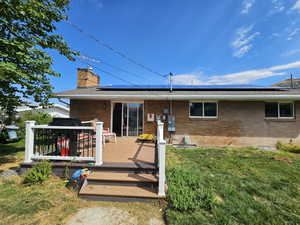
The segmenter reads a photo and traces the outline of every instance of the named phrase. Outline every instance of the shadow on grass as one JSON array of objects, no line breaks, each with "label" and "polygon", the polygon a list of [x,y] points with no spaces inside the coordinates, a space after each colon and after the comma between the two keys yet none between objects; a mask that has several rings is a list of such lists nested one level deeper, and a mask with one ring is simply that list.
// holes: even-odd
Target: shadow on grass
[{"label": "shadow on grass", "polygon": [[24,149],[24,140],[19,140],[21,141],[5,144],[0,144],[0,157],[10,155],[15,154],[21,151],[24,151],[25,147]]},{"label": "shadow on grass", "polygon": [[6,170],[7,169],[11,169],[17,167],[17,163],[21,161],[23,159],[25,147],[24,149],[24,140],[20,140],[20,141],[12,143],[4,144],[0,144],[0,171]]}]

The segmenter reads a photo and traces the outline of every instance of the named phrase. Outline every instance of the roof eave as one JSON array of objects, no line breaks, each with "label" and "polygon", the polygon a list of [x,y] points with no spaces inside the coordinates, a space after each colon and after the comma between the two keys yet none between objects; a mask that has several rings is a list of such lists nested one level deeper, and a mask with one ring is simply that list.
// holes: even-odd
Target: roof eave
[{"label": "roof eave", "polygon": [[195,100],[199,99],[206,100],[243,100],[300,100],[300,95],[263,95],[207,95],[180,95],[176,94],[172,95],[95,95],[91,94],[71,95],[56,95],[57,98],[78,99],[85,99],[108,100]]}]

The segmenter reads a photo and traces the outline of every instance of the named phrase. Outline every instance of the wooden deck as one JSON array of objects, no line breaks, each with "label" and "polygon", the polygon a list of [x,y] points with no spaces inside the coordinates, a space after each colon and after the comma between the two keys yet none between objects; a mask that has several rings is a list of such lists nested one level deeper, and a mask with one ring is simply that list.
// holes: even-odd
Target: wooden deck
[{"label": "wooden deck", "polygon": [[[66,176],[66,168],[68,168],[67,173],[69,177],[78,169],[86,168],[90,169],[91,173],[86,179],[83,185],[80,189],[78,195],[83,198],[91,200],[114,201],[150,201],[162,198],[158,194],[158,183],[157,166],[155,163],[155,144],[147,142],[141,143],[136,141],[136,137],[117,137],[117,143],[107,141],[103,147],[103,164],[97,166],[93,163],[83,162],[75,162],[53,161],[52,164],[53,171],[57,176],[64,177]],[[36,161],[29,163],[21,163],[21,174],[36,164],[37,162]]]},{"label": "wooden deck", "polygon": [[155,145],[152,143],[140,143],[136,142],[136,137],[118,137],[117,139],[117,143],[113,143],[113,140],[109,141],[111,142],[106,142],[103,149],[103,162],[106,163],[138,163],[153,164],[155,160]]}]

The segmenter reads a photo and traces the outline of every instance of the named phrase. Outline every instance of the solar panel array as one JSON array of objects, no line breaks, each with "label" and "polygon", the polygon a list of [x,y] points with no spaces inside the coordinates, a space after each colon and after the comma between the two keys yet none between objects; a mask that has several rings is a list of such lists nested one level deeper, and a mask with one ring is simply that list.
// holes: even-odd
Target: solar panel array
[{"label": "solar panel array", "polygon": [[[191,90],[200,89],[247,89],[268,90],[281,89],[281,87],[272,87],[252,85],[174,85],[173,84],[172,89],[177,90],[183,89],[184,90],[193,89]],[[169,85],[107,85],[105,86],[101,86],[100,89],[122,89],[126,90],[131,89],[129,90],[143,89],[147,90],[156,89],[167,90],[171,89]]]}]

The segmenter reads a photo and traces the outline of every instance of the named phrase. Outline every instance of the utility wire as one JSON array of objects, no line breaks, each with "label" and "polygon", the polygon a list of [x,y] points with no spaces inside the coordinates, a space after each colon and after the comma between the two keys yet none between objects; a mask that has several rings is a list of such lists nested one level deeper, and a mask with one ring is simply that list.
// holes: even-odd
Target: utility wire
[{"label": "utility wire", "polygon": [[128,74],[134,76],[138,77],[139,78],[144,80],[149,78],[143,76],[136,73],[133,73],[128,71],[124,69],[111,64],[103,61],[103,60],[98,59],[88,56],[84,54],[80,54],[80,55],[76,57],[82,60],[88,61],[99,64],[103,64],[112,68]]},{"label": "utility wire", "polygon": [[132,63],[152,73],[161,77],[165,78],[166,77],[162,74],[153,70],[150,68],[138,62],[125,54],[114,48],[110,45],[98,39],[91,34],[87,32],[86,32],[81,28],[77,25],[76,25],[69,21],[64,21],[78,31],[86,35],[90,38],[98,43],[104,47],[110,50],[116,54],[122,57]]},{"label": "utility wire", "polygon": [[119,76],[116,75],[112,73],[99,68],[99,67],[94,66],[96,65],[92,65],[88,63],[82,62],[82,64],[88,64],[86,65],[91,66],[97,70],[110,75],[115,78],[127,83],[131,84],[132,85],[136,86],[138,85],[134,83],[119,77]]}]

